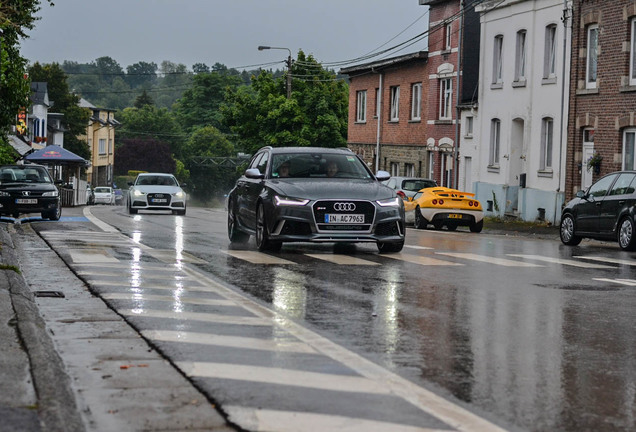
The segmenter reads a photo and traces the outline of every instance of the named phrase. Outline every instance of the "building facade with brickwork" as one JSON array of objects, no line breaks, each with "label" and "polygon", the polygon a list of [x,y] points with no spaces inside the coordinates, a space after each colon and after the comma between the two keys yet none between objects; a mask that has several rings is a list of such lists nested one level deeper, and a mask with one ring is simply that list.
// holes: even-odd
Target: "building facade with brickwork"
[{"label": "building facade with brickwork", "polygon": [[[636,137],[636,2],[632,0],[574,0],[571,69],[572,77],[569,94],[570,116],[568,132],[568,143],[566,187],[567,198],[571,198],[579,190],[585,188],[601,176],[614,171],[625,169],[634,169],[636,165],[635,147]],[[595,167],[587,163],[597,153],[603,160]]]}]

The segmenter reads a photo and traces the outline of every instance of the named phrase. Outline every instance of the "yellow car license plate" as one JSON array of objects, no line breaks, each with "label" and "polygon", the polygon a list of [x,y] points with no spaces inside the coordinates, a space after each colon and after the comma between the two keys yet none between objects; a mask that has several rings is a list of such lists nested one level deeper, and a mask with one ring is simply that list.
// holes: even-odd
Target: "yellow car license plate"
[{"label": "yellow car license plate", "polygon": [[460,214],[450,214],[449,213],[448,218],[453,219],[462,219],[462,215]]}]

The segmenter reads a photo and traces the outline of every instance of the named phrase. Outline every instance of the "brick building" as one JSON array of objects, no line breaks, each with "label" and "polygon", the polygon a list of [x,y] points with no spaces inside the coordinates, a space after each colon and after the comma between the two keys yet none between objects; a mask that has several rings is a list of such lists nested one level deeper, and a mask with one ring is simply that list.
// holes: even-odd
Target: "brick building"
[{"label": "brick building", "polygon": [[[568,127],[568,146],[565,187],[567,198],[571,198],[577,191],[588,186],[597,178],[612,171],[635,168],[636,114],[636,2],[632,0],[574,0],[573,16],[571,68],[571,81],[569,98],[570,110],[570,119]],[[588,160],[595,154],[601,155],[602,159],[599,168],[588,167]]]}]

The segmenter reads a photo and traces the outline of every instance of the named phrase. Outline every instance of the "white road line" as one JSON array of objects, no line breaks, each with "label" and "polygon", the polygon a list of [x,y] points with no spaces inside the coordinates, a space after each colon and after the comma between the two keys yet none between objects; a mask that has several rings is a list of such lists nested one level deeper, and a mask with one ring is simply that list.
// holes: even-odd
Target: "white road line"
[{"label": "white road line", "polygon": [[213,287],[197,285],[178,286],[174,285],[170,286],[166,285],[144,285],[138,286],[124,285],[120,282],[112,281],[95,281],[91,280],[89,284],[96,286],[116,287],[128,290],[132,293],[138,293],[143,292],[146,290],[158,290],[173,291],[182,290],[185,292],[205,292],[218,294],[222,296],[220,292]]},{"label": "white road line", "polygon": [[447,261],[425,256],[421,256],[398,253],[399,254],[389,254],[383,255],[384,257],[408,262],[421,265],[430,266],[464,266],[464,264]]},{"label": "white road line", "polygon": [[250,349],[265,351],[310,354],[316,354],[315,350],[305,343],[295,341],[279,339],[261,339],[246,337],[217,335],[211,334],[177,331],[145,330],[141,332],[144,337],[156,341],[186,343],[214,346],[219,346]]},{"label": "white road line", "polygon": [[88,205],[83,209],[83,213],[86,218],[95,225],[101,229],[106,232],[119,233],[119,231],[114,227],[110,225],[105,223],[93,216]]},{"label": "white road line", "polygon": [[244,365],[206,362],[176,362],[177,366],[187,375],[191,377],[200,377],[237,380],[326,390],[335,391],[390,395],[391,391],[385,384],[363,377],[357,376],[320,373],[281,368],[263,367],[252,365]]},{"label": "white road line", "polygon": [[401,424],[332,415],[293,411],[283,411],[258,408],[235,406],[230,405],[222,407],[229,415],[231,420],[249,430],[260,431],[296,432],[322,432],[327,431],[354,432],[450,432],[446,429],[441,430]]},{"label": "white road line", "polygon": [[604,257],[596,256],[575,256],[573,258],[590,260],[610,263],[631,266],[636,266],[636,260],[625,260],[613,258]]},{"label": "white road line", "polygon": [[110,255],[105,251],[96,250],[94,251],[84,249],[82,250],[70,250],[69,252],[71,259],[74,263],[116,263],[120,261],[118,259]]},{"label": "white road line", "polygon": [[599,278],[593,278],[593,280],[604,282],[607,282],[616,283],[628,286],[636,286],[636,280],[626,279],[619,279]]},{"label": "white road line", "polygon": [[537,264],[529,263],[521,261],[516,261],[504,259],[469,253],[436,252],[436,254],[441,255],[448,256],[470,260],[489,263],[502,266],[513,267],[544,267]]},{"label": "white road line", "polygon": [[177,303],[197,305],[220,306],[236,306],[236,304],[229,300],[199,298],[189,298],[181,296],[168,296],[154,295],[142,293],[105,293],[100,296],[110,300],[152,301]]},{"label": "white road line", "polygon": [[280,264],[282,265],[295,264],[294,262],[290,261],[277,257],[258,252],[252,251],[235,251],[225,250],[221,251],[235,258],[247,261],[253,264]]},{"label": "white road line", "polygon": [[373,266],[380,265],[382,264],[374,262],[351,256],[338,254],[304,254],[305,255],[317,259],[329,262],[340,265],[369,265]]},{"label": "white road line", "polygon": [[189,320],[207,322],[211,322],[223,324],[245,325],[260,326],[273,326],[273,321],[259,317],[252,317],[225,315],[207,313],[187,312],[178,312],[151,310],[145,309],[141,310],[133,309],[128,309],[118,311],[123,315],[131,317],[160,318],[164,318],[182,320]]},{"label": "white road line", "polygon": [[536,255],[516,254],[506,254],[509,256],[541,261],[546,262],[577,267],[592,269],[613,269],[616,267],[610,266],[602,265],[580,262],[582,261],[569,260],[557,258],[548,257]]},{"label": "white road line", "polygon": [[430,250],[435,249],[431,247],[412,245],[406,245],[403,247],[407,248],[419,250]]}]

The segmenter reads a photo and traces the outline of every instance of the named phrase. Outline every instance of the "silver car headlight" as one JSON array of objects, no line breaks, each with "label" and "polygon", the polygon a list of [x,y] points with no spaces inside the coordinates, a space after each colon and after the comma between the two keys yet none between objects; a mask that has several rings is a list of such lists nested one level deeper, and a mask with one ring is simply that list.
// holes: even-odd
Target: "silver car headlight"
[{"label": "silver car headlight", "polygon": [[10,196],[10,193],[4,191],[0,191],[0,196]]},{"label": "silver car headlight", "polygon": [[134,191],[133,189],[133,196],[135,197],[139,197],[145,195],[144,192],[143,192],[139,190],[135,189]]},{"label": "silver car headlight", "polygon": [[186,194],[182,191],[179,191],[173,194],[176,198],[183,199],[184,199]]},{"label": "silver car headlight", "polygon": [[295,198],[283,197],[276,195],[274,198],[274,202],[276,206],[303,206],[307,204],[310,200],[308,199],[299,199]]},{"label": "silver car headlight", "polygon": [[400,203],[400,199],[399,197],[395,197],[388,200],[379,200],[375,202],[382,207],[399,207]]},{"label": "silver car headlight", "polygon": [[44,197],[57,197],[59,194],[57,190],[55,191],[44,192],[42,195]]}]

